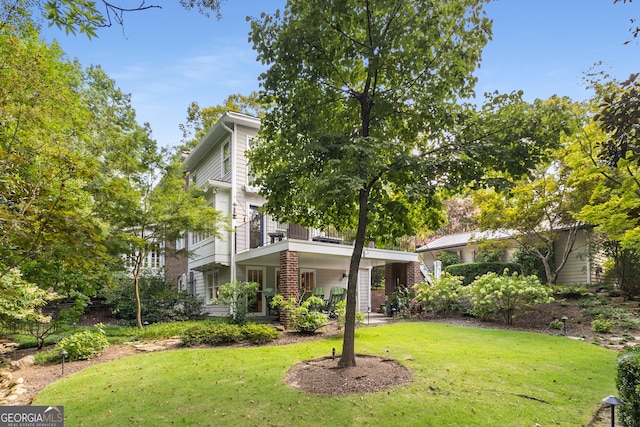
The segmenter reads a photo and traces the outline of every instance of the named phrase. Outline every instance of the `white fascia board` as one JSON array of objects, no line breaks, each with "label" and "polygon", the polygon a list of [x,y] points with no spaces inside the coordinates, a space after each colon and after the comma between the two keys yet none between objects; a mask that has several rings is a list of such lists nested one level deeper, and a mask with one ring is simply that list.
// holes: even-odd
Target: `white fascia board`
[{"label": "white fascia board", "polygon": [[186,165],[189,170],[194,167],[222,137],[229,134],[226,128],[233,128],[232,124],[236,124],[256,129],[260,128],[260,119],[239,113],[233,112],[226,112],[199,142],[186,159]]}]

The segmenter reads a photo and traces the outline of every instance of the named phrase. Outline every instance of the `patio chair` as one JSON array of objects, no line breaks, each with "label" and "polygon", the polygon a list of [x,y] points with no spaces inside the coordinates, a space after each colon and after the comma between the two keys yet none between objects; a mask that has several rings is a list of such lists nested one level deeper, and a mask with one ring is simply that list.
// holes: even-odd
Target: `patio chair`
[{"label": "patio chair", "polygon": [[268,311],[268,315],[272,315],[272,309],[275,315],[279,313],[279,311],[278,307],[273,307],[272,308],[271,303],[275,295],[275,290],[272,288],[266,288],[262,291],[265,297],[265,301],[267,305]]},{"label": "patio chair", "polygon": [[329,300],[325,306],[325,310],[329,315],[330,318],[334,318],[337,317],[336,308],[337,303],[345,299],[346,297],[346,289],[339,287],[333,287],[330,291]]}]

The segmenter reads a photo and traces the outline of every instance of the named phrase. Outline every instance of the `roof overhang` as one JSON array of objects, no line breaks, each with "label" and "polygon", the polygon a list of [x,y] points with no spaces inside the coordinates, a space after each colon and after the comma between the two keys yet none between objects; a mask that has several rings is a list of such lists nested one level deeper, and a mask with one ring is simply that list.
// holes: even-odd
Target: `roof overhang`
[{"label": "roof overhang", "polygon": [[220,118],[207,134],[203,137],[195,148],[190,153],[186,160],[186,167],[190,170],[195,167],[210,150],[216,144],[227,135],[233,131],[235,125],[240,125],[258,130],[260,126],[260,119],[240,113],[232,112],[227,112]]},{"label": "roof overhang", "polygon": [[[330,243],[314,242],[291,239],[290,239],[240,253],[236,255],[236,262],[245,265],[252,265],[279,266],[280,252],[285,251],[298,252],[298,263],[300,268],[334,269],[348,271],[353,250],[353,246]],[[363,248],[360,268],[366,268],[384,265],[388,263],[406,263],[419,261],[417,253],[370,248]]]}]

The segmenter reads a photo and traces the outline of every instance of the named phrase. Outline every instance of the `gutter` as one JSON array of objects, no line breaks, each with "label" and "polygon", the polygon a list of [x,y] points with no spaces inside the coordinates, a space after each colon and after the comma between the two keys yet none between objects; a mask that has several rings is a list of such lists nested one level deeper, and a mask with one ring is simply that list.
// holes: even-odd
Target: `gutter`
[{"label": "gutter", "polygon": [[229,133],[231,137],[230,140],[230,146],[231,178],[231,199],[228,207],[229,209],[229,215],[231,219],[231,230],[232,228],[230,239],[231,243],[230,264],[230,282],[236,281],[236,265],[235,261],[236,249],[236,241],[234,233],[236,232],[236,220],[233,213],[233,207],[235,204],[237,194],[236,183],[236,141],[235,122],[234,125],[234,129],[229,128],[222,120],[220,123],[221,127]]}]

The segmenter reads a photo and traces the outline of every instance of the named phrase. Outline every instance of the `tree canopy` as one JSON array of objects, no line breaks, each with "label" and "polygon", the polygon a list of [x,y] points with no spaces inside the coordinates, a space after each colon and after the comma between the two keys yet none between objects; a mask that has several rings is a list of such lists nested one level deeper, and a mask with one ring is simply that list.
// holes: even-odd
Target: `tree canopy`
[{"label": "tree canopy", "polygon": [[485,0],[430,1],[388,0],[350,1],[301,0],[288,2],[285,11],[253,20],[251,37],[259,59],[270,67],[261,77],[261,101],[269,106],[261,125],[260,142],[249,154],[267,203],[262,208],[279,219],[322,228],[330,225],[342,230],[357,230],[349,274],[346,321],[341,366],[354,366],[355,293],[359,263],[365,240],[385,241],[427,227],[434,229],[441,223],[441,191],[449,191],[471,182],[481,183],[491,168],[517,175],[525,172],[539,160],[546,148],[556,145],[565,126],[563,119],[566,106],[559,99],[526,104],[519,93],[490,95],[481,109],[459,100],[473,96],[473,72],[480,61],[482,49],[491,37],[491,23],[483,11]]},{"label": "tree canopy", "polygon": [[[571,171],[568,165],[562,161],[568,154],[566,149],[560,149],[554,153],[555,161],[542,164],[534,171],[527,176],[514,182],[514,186],[507,191],[479,190],[474,193],[474,199],[479,210],[478,218],[481,230],[498,230],[510,234],[513,240],[517,241],[523,250],[533,255],[542,262],[547,277],[540,277],[550,284],[555,284],[558,274],[565,264],[572,250],[577,234],[584,224],[578,219],[577,214],[586,202],[581,191],[583,187],[571,185]],[[559,246],[561,232],[568,234],[563,247]]]},{"label": "tree canopy", "polygon": [[200,140],[216,123],[223,114],[229,111],[237,112],[258,117],[262,115],[262,110],[257,98],[257,93],[253,91],[250,95],[233,94],[228,96],[222,104],[214,106],[202,107],[195,101],[190,104],[187,110],[187,118],[186,122],[179,125],[183,135],[181,150],[188,150],[194,148]]},{"label": "tree canopy", "polygon": [[622,83],[614,79],[594,84],[597,93],[592,103],[595,110],[594,125],[598,127],[597,139],[590,140],[583,144],[589,159],[590,171],[599,178],[588,205],[580,212],[584,220],[596,225],[599,230],[606,232],[610,239],[619,241],[622,247],[628,249],[640,249],[640,134],[637,130],[640,124],[640,82],[635,74]]},{"label": "tree canopy", "polygon": [[[97,1],[85,0],[0,0],[0,27],[9,22],[19,21],[25,17],[37,19],[34,13],[39,13],[49,24],[63,30],[68,34],[83,34],[90,38],[96,37],[98,28],[110,27],[114,24],[124,26],[127,13],[163,8],[161,4],[148,3],[143,0],[134,5],[130,5],[123,1],[101,0]],[[197,9],[199,13],[208,17],[213,13],[219,20],[221,16],[220,9],[225,0],[179,0],[179,4],[187,10]]]},{"label": "tree canopy", "polygon": [[204,205],[203,195],[194,188],[186,188],[181,164],[174,162],[167,151],[159,149],[148,125],[138,124],[129,94],[122,93],[100,67],[81,68],[79,63],[69,61],[56,44],[49,45],[41,40],[27,13],[4,23],[0,28],[0,192],[0,279],[8,275],[7,281],[20,286],[35,284],[44,289],[51,288],[66,302],[86,302],[100,287],[108,284],[109,273],[124,267],[123,254],[133,254],[136,262],[130,264],[134,287],[144,259],[151,250],[162,253],[164,241],[176,239],[186,230],[214,233],[221,218],[220,213]]}]

